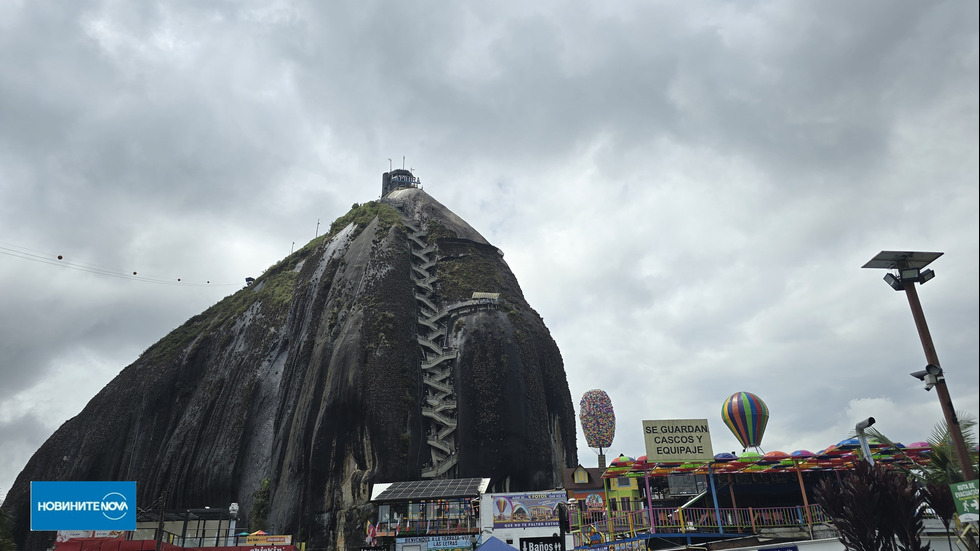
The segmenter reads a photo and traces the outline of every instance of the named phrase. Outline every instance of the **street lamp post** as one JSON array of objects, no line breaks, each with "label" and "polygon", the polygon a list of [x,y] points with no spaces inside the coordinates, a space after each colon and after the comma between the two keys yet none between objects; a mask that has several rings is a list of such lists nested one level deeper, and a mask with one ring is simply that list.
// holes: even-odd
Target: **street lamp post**
[{"label": "street lamp post", "polygon": [[932,270],[922,269],[944,253],[930,252],[882,251],[862,267],[893,270],[897,272],[885,274],[884,279],[895,291],[905,291],[928,365],[926,371],[916,372],[911,375],[923,380],[928,377],[926,390],[934,387],[938,396],[954,448],[965,480],[969,481],[976,478],[955,411],[953,407],[938,358],[915,287],[916,282],[923,284],[936,276]]},{"label": "street lamp post", "polygon": [[872,416],[856,424],[855,428],[864,458],[869,464],[874,465],[875,463],[870,448],[865,430],[871,427],[876,421]]},{"label": "street lamp post", "polygon": [[229,505],[228,511],[230,517],[229,530],[227,536],[227,545],[231,546],[233,542],[236,543],[238,542],[232,539],[233,535],[237,541],[236,530],[237,520],[239,509],[239,504],[234,502]]}]

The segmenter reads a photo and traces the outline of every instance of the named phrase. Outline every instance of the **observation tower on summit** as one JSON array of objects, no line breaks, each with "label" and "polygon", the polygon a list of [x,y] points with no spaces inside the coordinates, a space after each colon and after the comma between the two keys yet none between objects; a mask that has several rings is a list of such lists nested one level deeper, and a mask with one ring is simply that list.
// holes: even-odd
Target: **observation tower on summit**
[{"label": "observation tower on summit", "polygon": [[397,189],[404,188],[418,188],[420,184],[420,179],[414,176],[410,170],[403,169],[396,169],[383,173],[382,184],[382,190],[381,197],[385,197],[391,192]]}]

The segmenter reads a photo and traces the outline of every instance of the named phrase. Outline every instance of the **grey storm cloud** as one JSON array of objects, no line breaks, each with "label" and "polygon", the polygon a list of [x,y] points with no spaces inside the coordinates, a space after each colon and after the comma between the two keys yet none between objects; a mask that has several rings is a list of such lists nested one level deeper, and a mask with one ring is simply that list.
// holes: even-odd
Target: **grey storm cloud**
[{"label": "grey storm cloud", "polygon": [[[620,423],[612,452],[642,455],[641,419],[709,418],[718,450],[736,446],[717,416],[723,399],[739,389],[762,395],[773,413],[765,444],[774,448],[819,448],[846,437],[856,418],[875,415],[883,431],[899,440],[922,439],[941,418],[935,399],[907,375],[923,362],[906,301],[860,266],[881,249],[941,250],[936,279],[920,291],[957,407],[976,417],[978,409],[978,103],[978,9],[976,3],[934,2],[567,3],[306,2],[97,2],[68,4],[43,1],[0,5],[0,283],[4,290],[0,311],[0,493],[44,439],[149,345],[313,238],[356,203],[378,198],[380,173],[404,162],[422,178],[424,188],[502,249],[532,306],[543,316],[562,352],[574,401],[591,387],[609,392]],[[580,462],[592,463],[583,438],[579,438]]]}]

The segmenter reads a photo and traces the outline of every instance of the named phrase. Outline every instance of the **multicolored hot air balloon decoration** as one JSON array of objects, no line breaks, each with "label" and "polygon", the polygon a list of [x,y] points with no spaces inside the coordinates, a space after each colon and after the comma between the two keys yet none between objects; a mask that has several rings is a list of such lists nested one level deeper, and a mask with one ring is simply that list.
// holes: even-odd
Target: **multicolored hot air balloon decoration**
[{"label": "multicolored hot air balloon decoration", "polygon": [[584,393],[580,402],[579,418],[588,446],[598,450],[600,468],[605,468],[605,457],[602,451],[610,447],[615,434],[615,416],[611,400],[604,390],[594,389]]},{"label": "multicolored hot air balloon decoration", "polygon": [[509,499],[499,495],[495,500],[496,514],[495,519],[499,521],[507,521],[511,520],[512,514],[512,505]]},{"label": "multicolored hot air balloon decoration", "polygon": [[749,448],[758,448],[761,443],[769,417],[769,410],[765,403],[757,396],[748,392],[737,392],[729,397],[722,406],[721,415],[724,422],[743,446],[743,451]]}]

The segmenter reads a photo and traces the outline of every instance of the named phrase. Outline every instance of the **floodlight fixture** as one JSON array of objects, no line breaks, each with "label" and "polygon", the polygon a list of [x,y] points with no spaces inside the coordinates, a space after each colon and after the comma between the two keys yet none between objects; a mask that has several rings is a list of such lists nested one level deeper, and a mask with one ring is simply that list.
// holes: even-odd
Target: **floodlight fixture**
[{"label": "floodlight fixture", "polygon": [[863,420],[856,424],[855,429],[857,431],[862,431],[867,429],[871,427],[876,421],[874,417],[870,417],[864,420]]},{"label": "floodlight fixture", "polygon": [[916,280],[919,278],[920,270],[917,268],[908,268],[900,270],[900,276],[903,281],[910,280]]},{"label": "floodlight fixture", "polygon": [[942,368],[940,366],[932,364],[928,364],[925,369],[911,373],[910,375],[925,383],[925,390],[929,391],[933,388],[941,381],[945,381]]},{"label": "floodlight fixture", "polygon": [[888,273],[883,277],[884,281],[890,285],[894,290],[899,291],[903,290],[903,285],[902,280],[896,277],[893,273]]}]

